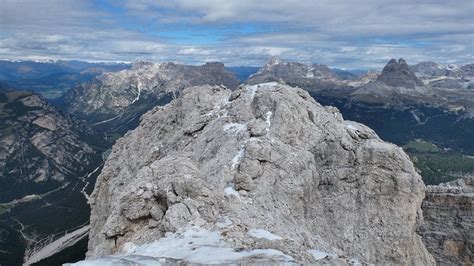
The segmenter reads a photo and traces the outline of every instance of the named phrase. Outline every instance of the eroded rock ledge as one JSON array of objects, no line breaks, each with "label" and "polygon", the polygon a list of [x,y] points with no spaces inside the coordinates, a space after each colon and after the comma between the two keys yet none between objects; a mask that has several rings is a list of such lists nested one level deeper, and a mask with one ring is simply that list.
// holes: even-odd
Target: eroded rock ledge
[{"label": "eroded rock ledge", "polygon": [[474,177],[466,177],[452,182],[427,187],[426,197],[422,205],[424,220],[424,224],[420,229],[420,233],[423,237],[424,243],[439,265],[472,265],[474,262],[474,201]]}]

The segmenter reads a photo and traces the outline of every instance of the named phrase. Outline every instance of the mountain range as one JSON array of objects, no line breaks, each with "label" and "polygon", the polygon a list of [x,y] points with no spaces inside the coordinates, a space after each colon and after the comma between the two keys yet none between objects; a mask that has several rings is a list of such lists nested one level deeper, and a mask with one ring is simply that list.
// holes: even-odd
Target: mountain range
[{"label": "mountain range", "polygon": [[[180,98],[186,89],[192,87],[206,91],[212,86],[216,92],[226,88],[233,92],[245,87],[271,82],[273,88],[284,84],[305,90],[322,105],[338,107],[344,118],[369,125],[381,139],[403,146],[415,164],[425,183],[434,185],[474,173],[474,142],[474,113],[473,64],[461,66],[443,65],[425,62],[410,66],[402,59],[389,61],[382,71],[354,72],[331,68],[325,65],[284,62],[277,58],[272,58],[260,69],[249,67],[226,67],[220,63],[207,63],[198,67],[171,62],[159,64],[141,61],[130,64],[94,64],[72,61],[62,61],[51,63],[21,62],[0,62],[0,72],[7,81],[0,83],[0,121],[2,125],[0,133],[0,166],[2,187],[10,189],[0,190],[0,249],[15,255],[4,256],[0,252],[0,263],[15,264],[20,260],[47,259],[40,252],[45,245],[56,239],[58,235],[48,240],[43,239],[53,234],[70,233],[89,220],[88,199],[104,162],[109,155],[111,146],[117,141],[121,145],[122,137],[139,125],[143,115],[157,112],[165,105]],[[210,121],[199,121],[186,126],[187,138],[199,134]],[[56,100],[46,99],[36,92],[47,93],[61,79],[68,79],[59,87]],[[213,107],[217,112],[211,115],[232,115],[232,110],[223,111],[227,103],[216,101]],[[72,251],[63,246],[57,253],[70,259],[83,258],[84,252],[71,256]],[[255,136],[265,133],[265,124],[249,125],[249,131],[256,130]],[[183,113],[162,125],[173,127],[187,114]],[[238,133],[243,126],[233,121],[227,130]],[[266,122],[266,113],[261,110],[255,115]],[[76,212],[63,221],[51,219]],[[84,239],[70,245],[81,245],[81,250],[86,249]],[[23,91],[31,86],[35,92]],[[42,210],[50,216],[41,215]]]},{"label": "mountain range", "polygon": [[0,92],[0,248],[2,252],[0,263],[7,265],[16,265],[56,234],[60,234],[70,229],[83,224],[88,221],[89,208],[87,204],[87,198],[93,187],[96,176],[94,172],[102,163],[102,154],[109,145],[98,135],[84,123],[59,110],[44,100],[41,96],[31,92],[4,90]]},{"label": "mountain range", "polygon": [[141,115],[157,105],[164,105],[178,96],[184,88],[199,85],[222,85],[232,89],[236,89],[239,83],[234,74],[226,70],[222,63],[207,63],[201,66],[192,66],[174,63],[157,64],[140,61],[134,63],[131,69],[101,75],[90,82],[79,85],[65,93],[64,100],[67,112],[75,115],[88,121],[92,126],[100,131],[114,131],[125,132],[129,129],[136,127],[137,122]]},{"label": "mountain range", "polygon": [[88,81],[92,79],[98,75],[106,72],[117,71],[129,68],[131,64],[121,63],[93,63],[81,61],[68,61],[62,60],[47,62],[23,61],[14,61],[0,60],[0,80],[6,83],[11,87],[17,90],[23,90],[34,91],[49,99],[60,97],[64,92],[72,87],[76,84]]}]

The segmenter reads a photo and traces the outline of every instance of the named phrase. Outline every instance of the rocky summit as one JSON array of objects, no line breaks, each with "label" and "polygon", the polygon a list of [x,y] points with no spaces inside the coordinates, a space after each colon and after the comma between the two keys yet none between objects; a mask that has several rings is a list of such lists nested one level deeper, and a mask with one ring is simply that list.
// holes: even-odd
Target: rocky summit
[{"label": "rocky summit", "polygon": [[435,186],[428,186],[425,199],[422,205],[424,217],[424,223],[420,230],[424,243],[439,265],[472,265],[474,262],[474,215],[474,177],[471,176]]},{"label": "rocky summit", "polygon": [[416,86],[421,86],[424,84],[417,77],[409,68],[408,65],[404,59],[400,58],[397,63],[396,59],[391,59],[383,69],[381,74],[377,80],[386,84],[390,86],[401,87],[413,88]]},{"label": "rocky summit", "polygon": [[426,265],[435,263],[415,230],[422,219],[421,207],[425,187],[409,158],[401,148],[383,141],[369,128],[361,124],[344,120],[336,108],[324,107],[315,101],[306,91],[275,83],[244,86],[234,91],[218,86],[199,86],[185,89],[179,98],[164,107],[157,107],[144,115],[138,128],[128,133],[116,142],[97,181],[91,200],[91,225],[88,260],[78,264],[112,261],[124,263],[253,263],[268,262],[273,264],[314,263],[401,265]]}]

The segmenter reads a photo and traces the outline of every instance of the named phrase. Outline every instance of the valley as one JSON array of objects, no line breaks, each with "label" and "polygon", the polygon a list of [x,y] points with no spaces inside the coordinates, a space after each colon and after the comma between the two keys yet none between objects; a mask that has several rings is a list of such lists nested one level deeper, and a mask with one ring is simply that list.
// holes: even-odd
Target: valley
[{"label": "valley", "polygon": [[[2,241],[0,241],[0,249],[4,251],[0,256],[0,263],[7,265],[20,265],[24,259],[29,257],[36,252],[61,237],[79,228],[83,228],[89,222],[89,207],[85,195],[89,195],[92,191],[101,166],[95,168],[82,179],[78,179],[69,183],[65,186],[44,195],[38,196],[31,200],[7,206],[3,205],[4,211],[0,218],[0,234]],[[84,254],[80,254],[77,258],[73,257],[69,257],[62,262],[83,258]]]}]

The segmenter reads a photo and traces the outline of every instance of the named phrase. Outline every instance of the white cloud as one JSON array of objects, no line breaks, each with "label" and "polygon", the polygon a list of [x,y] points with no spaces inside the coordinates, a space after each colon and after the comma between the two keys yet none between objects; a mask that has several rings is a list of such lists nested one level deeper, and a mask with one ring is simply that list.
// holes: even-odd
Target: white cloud
[{"label": "white cloud", "polygon": [[[379,68],[391,57],[404,57],[411,63],[427,60],[456,63],[473,62],[474,21],[472,17],[474,6],[471,0],[401,0],[397,1],[379,0],[350,1],[338,0],[301,1],[297,0],[241,0],[237,1],[215,0],[135,0],[105,1],[110,5],[115,5],[119,12],[106,8],[98,9],[95,0],[0,0],[0,58],[36,58],[132,61],[138,58],[158,61],[177,60],[189,63],[201,63],[207,61],[220,61],[234,65],[260,65],[270,56],[279,56],[285,59],[306,62],[313,62],[348,68],[368,67]],[[211,43],[193,42],[193,36],[178,36],[165,37],[159,33],[184,29],[193,34],[216,39]],[[249,25],[257,30],[242,31],[238,30],[241,25]],[[185,40],[175,41],[179,37]]]},{"label": "white cloud", "polygon": [[215,53],[215,51],[206,49],[191,47],[187,47],[189,48],[185,48],[178,51],[177,53],[181,55],[205,55],[207,56],[213,53]]}]

